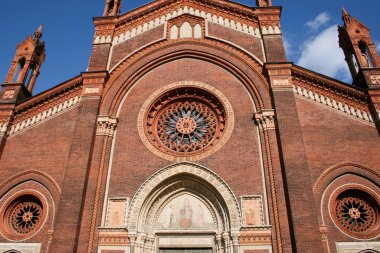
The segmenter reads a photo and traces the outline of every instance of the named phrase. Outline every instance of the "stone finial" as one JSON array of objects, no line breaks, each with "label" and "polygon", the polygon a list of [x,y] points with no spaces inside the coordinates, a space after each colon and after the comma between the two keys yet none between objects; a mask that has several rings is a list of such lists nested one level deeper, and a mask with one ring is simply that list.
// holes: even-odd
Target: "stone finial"
[{"label": "stone finial", "polygon": [[256,3],[257,7],[271,7],[272,5],[272,0],[256,0]]}]

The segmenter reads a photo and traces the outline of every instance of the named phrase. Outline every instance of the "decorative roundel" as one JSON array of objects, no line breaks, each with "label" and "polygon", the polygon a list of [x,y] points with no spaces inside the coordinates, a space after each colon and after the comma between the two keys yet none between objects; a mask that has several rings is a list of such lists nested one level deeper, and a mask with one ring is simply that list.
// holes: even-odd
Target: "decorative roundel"
[{"label": "decorative roundel", "polygon": [[205,84],[194,82],[182,82],[167,86],[153,94],[146,102],[140,112],[139,119],[139,133],[144,142],[153,153],[163,158],[174,161],[180,161],[187,160],[192,161],[201,159],[215,152],[224,144],[231,133],[233,125],[233,115],[231,106],[223,94],[212,87]]},{"label": "decorative roundel", "polygon": [[338,227],[351,236],[363,239],[367,239],[379,235],[380,231],[380,216],[379,218],[380,210],[379,201],[369,193],[361,189],[348,189],[335,194],[330,211],[334,221]]},{"label": "decorative roundel", "polygon": [[2,221],[3,231],[9,237],[13,239],[24,239],[32,235],[37,232],[44,222],[46,216],[45,213],[45,206],[41,200],[37,197],[33,195],[26,194],[18,197],[8,203],[5,208],[2,212]]}]

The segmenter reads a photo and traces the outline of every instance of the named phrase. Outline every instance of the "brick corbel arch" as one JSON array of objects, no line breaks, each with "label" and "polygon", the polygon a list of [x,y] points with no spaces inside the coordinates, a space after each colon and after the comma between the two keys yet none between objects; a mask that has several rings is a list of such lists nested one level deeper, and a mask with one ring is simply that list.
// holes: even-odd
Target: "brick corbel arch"
[{"label": "brick corbel arch", "polygon": [[27,181],[35,181],[43,185],[47,188],[54,199],[57,200],[59,199],[61,193],[61,189],[59,185],[57,183],[52,177],[45,173],[37,170],[26,170],[10,177],[0,184],[0,198],[5,195],[8,191],[17,185]]},{"label": "brick corbel arch", "polygon": [[241,222],[240,209],[236,198],[227,183],[215,173],[208,169],[199,165],[184,162],[171,165],[160,170],[154,174],[144,182],[133,197],[128,214],[128,222],[127,227],[129,233],[136,233],[142,229],[138,219],[144,218],[139,214],[144,213],[144,206],[150,209],[150,205],[145,205],[146,201],[151,201],[149,196],[155,194],[155,189],[164,181],[182,174],[188,176],[200,179],[209,185],[209,189],[212,189],[216,195],[220,197],[224,203],[223,204],[226,209],[227,218],[229,221],[230,231],[239,231],[241,226]]},{"label": "brick corbel arch", "polygon": [[360,176],[364,178],[373,182],[374,184],[379,185],[380,179],[380,173],[374,170],[360,164],[353,162],[344,162],[346,163],[341,163],[333,166],[325,170],[316,181],[313,187],[313,192],[316,197],[322,194],[322,189],[326,189],[328,185],[332,182],[337,178],[342,176],[346,174],[352,174]]},{"label": "brick corbel arch", "polygon": [[254,101],[257,110],[268,109],[272,108],[268,83],[263,73],[263,67],[254,59],[242,51],[228,44],[211,40],[183,40],[179,41],[171,40],[166,41],[162,41],[146,47],[132,54],[121,63],[110,73],[110,77],[106,84],[104,89],[101,107],[101,114],[116,116],[120,104],[130,88],[147,73],[151,71],[162,64],[183,58],[192,58],[207,61],[213,64],[220,66],[233,75],[244,85]]}]

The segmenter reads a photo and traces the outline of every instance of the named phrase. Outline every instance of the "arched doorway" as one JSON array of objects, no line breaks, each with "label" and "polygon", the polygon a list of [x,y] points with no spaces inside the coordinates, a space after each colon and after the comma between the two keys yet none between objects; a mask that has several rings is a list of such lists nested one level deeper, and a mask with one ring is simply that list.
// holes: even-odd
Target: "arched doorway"
[{"label": "arched doorway", "polygon": [[180,163],[165,168],[157,172],[144,183],[137,192],[131,202],[131,206],[128,216],[128,231],[131,249],[131,253],[144,253],[148,252],[175,253],[237,252],[238,240],[241,218],[238,203],[230,188],[220,177],[210,170],[201,166],[189,163]]}]

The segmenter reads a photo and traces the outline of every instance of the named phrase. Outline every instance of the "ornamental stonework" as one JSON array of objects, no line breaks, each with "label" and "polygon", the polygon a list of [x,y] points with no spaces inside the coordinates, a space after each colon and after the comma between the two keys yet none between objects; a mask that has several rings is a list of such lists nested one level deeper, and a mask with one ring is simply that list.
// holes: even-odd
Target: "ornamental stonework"
[{"label": "ornamental stonework", "polygon": [[333,195],[330,205],[330,214],[332,217],[334,222],[342,231],[355,238],[366,239],[372,238],[378,236],[380,232],[380,219],[379,215],[380,209],[379,198],[368,192],[364,189],[355,188],[349,189],[344,189]]},{"label": "ornamental stonework", "polygon": [[232,131],[233,123],[233,114],[231,105],[221,92],[210,86],[195,82],[183,82],[170,85],[152,95],[144,105],[140,112],[139,119],[139,132],[143,141],[153,153],[163,158],[174,161],[182,161],[186,160],[191,161],[198,160],[208,156],[217,151],[227,140]]},{"label": "ornamental stonework", "polygon": [[1,212],[1,230],[2,234],[8,238],[13,239],[20,240],[25,239],[35,234],[39,229],[45,221],[46,213],[45,207],[46,205],[41,199],[33,195],[26,194],[17,197],[13,200],[8,201],[4,206]]}]

